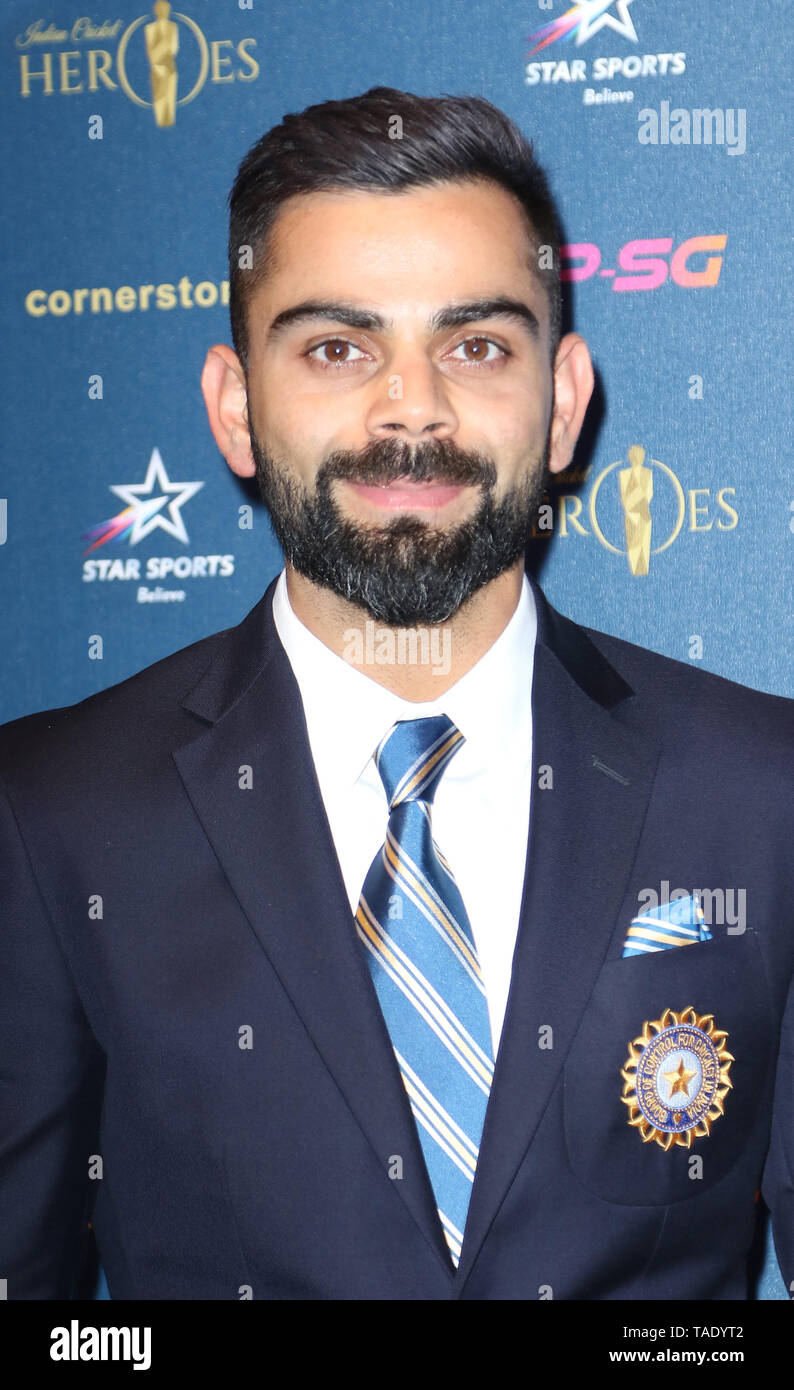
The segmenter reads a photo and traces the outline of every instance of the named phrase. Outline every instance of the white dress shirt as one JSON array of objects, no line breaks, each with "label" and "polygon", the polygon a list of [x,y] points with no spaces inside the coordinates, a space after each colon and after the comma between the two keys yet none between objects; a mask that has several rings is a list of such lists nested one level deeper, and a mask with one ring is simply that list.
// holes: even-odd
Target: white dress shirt
[{"label": "white dress shirt", "polygon": [[406,701],[367,676],[365,663],[357,666],[334,653],[299,620],[289,602],[285,570],[281,571],[272,601],[275,625],[299,686],[316,773],[352,913],[356,912],[367,870],[384,843],[388,817],[387,798],[373,755],[381,739],[396,721],[446,713],[466,739],[440,777],[432,809],[433,836],[453,872],[469,917],[482,972],[496,1057],[508,997],[525,873],[532,780],[532,719],[531,694],[537,621],[531,588],[525,575],[518,605],[506,628],[484,656],[442,696],[427,702]]}]

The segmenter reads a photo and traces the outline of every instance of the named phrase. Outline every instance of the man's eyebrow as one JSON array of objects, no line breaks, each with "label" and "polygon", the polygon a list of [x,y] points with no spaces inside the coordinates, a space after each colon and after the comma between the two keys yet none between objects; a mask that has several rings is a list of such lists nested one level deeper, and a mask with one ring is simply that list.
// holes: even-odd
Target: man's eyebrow
[{"label": "man's eyebrow", "polygon": [[[428,329],[433,333],[488,319],[499,318],[521,325],[533,340],[537,340],[540,331],[537,316],[523,301],[506,295],[452,303],[436,311],[428,320]],[[267,343],[271,342],[289,327],[301,322],[316,321],[334,321],[362,331],[388,331],[393,323],[377,312],[346,302],[326,300],[307,300],[281,311],[274,319],[267,333]]]}]

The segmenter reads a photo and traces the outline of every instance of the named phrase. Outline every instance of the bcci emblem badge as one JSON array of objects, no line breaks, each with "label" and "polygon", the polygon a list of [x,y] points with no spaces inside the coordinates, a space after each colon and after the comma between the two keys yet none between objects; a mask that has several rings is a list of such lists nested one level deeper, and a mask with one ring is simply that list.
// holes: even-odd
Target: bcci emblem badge
[{"label": "bcci emblem badge", "polygon": [[628,1123],[639,1129],[643,1142],[655,1141],[666,1150],[675,1144],[689,1148],[694,1138],[709,1135],[712,1123],[723,1113],[723,1103],[732,1084],[728,1075],[733,1057],[726,1049],[727,1032],[715,1028],[713,1015],[700,1016],[690,1007],[677,1013],[668,1008],[659,1020],[644,1023],[642,1034],[629,1043],[629,1055],[621,1073],[624,1084],[621,1099],[628,1108]]}]

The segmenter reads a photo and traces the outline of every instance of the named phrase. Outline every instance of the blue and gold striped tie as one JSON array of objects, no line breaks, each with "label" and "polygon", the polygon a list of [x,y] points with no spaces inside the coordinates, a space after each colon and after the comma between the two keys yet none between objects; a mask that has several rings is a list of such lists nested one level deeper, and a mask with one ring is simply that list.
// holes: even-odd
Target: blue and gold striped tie
[{"label": "blue and gold striped tie", "polygon": [[432,839],[431,806],[442,773],[465,739],[447,716],[398,721],[379,744],[374,758],[390,803],[386,842],[367,872],[356,915],[357,931],[367,950],[367,959],[415,1120],[441,1223],[454,1266],[458,1265],[493,1069],[493,1056],[486,997],[469,920],[452,872]]}]

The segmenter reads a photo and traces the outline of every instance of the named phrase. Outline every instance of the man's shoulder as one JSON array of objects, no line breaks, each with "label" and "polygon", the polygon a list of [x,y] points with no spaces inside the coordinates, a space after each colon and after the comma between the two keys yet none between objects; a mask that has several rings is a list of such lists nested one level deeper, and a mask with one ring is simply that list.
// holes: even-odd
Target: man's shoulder
[{"label": "man's shoulder", "polygon": [[794,700],[782,695],[761,691],[702,668],[583,625],[581,630],[629,685],[646,718],[664,725],[676,724],[682,732],[706,729],[751,739],[756,736],[784,743],[790,756],[794,739]]},{"label": "man's shoulder", "polygon": [[75,768],[83,758],[89,762],[104,756],[107,749],[125,747],[131,755],[136,746],[149,741],[161,747],[164,741],[178,741],[180,731],[196,727],[182,708],[182,700],[214,662],[235,628],[229,627],[199,639],[118,682],[75,703],[20,716],[0,726],[0,780],[35,774],[35,769],[49,766],[53,774],[61,757]]}]

